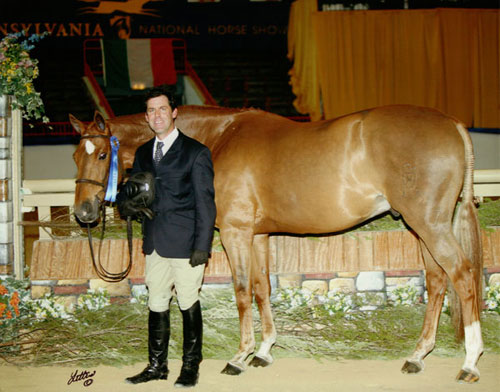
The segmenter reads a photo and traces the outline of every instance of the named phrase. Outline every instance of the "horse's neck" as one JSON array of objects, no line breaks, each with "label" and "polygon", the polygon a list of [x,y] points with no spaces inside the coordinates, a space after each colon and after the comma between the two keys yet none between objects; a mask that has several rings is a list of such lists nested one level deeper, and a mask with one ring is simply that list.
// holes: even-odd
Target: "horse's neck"
[{"label": "horse's neck", "polygon": [[132,168],[135,152],[138,147],[154,137],[154,133],[153,133],[144,119],[144,115],[139,115],[131,116],[128,122],[122,122],[118,117],[116,122],[111,122],[111,133],[118,138],[120,145],[120,156],[124,169]]}]

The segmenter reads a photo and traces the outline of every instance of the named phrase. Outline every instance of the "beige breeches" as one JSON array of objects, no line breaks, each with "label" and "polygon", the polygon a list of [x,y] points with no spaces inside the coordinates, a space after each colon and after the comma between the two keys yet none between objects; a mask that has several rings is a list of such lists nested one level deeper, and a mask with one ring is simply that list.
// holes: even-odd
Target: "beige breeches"
[{"label": "beige breeches", "polygon": [[149,298],[148,305],[151,311],[158,312],[162,312],[168,310],[171,299],[175,291],[179,306],[181,310],[188,310],[199,298],[199,294],[203,279],[205,264],[193,267],[189,263],[189,259],[167,258],[163,258],[154,251],[151,255],[146,255],[145,280],[149,293]]}]

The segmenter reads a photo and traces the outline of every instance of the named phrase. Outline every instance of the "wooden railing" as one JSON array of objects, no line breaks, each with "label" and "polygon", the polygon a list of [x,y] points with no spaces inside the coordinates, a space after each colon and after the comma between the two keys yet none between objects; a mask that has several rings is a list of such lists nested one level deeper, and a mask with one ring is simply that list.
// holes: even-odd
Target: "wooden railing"
[{"label": "wooden railing", "polygon": [[[75,179],[62,179],[52,180],[48,179],[46,180],[27,180],[23,181],[23,197],[22,205],[24,209],[37,208],[38,212],[38,219],[50,221],[51,207],[72,207],[74,203]],[[492,170],[476,170],[474,173],[474,186],[475,196],[481,201],[486,197],[500,197],[500,169],[494,169]],[[45,227],[40,229],[40,238],[50,238],[50,228]]]}]

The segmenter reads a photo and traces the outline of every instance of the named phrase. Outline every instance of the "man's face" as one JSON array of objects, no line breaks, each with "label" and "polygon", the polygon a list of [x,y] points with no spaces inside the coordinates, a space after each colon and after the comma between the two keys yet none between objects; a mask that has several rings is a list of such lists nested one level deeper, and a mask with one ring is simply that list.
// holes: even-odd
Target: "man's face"
[{"label": "man's face", "polygon": [[149,99],[147,102],[147,107],[145,116],[146,120],[151,128],[156,134],[159,139],[165,138],[174,128],[174,121],[177,116],[177,109],[172,110],[167,97],[163,95]]}]

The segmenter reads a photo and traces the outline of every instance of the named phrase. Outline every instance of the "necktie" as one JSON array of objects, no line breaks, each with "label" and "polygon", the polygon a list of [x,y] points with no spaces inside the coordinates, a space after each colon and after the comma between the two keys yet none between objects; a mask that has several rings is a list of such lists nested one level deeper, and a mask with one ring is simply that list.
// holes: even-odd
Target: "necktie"
[{"label": "necktie", "polygon": [[154,156],[154,161],[156,167],[159,163],[163,155],[162,148],[164,144],[163,142],[157,142],[156,149]]}]

